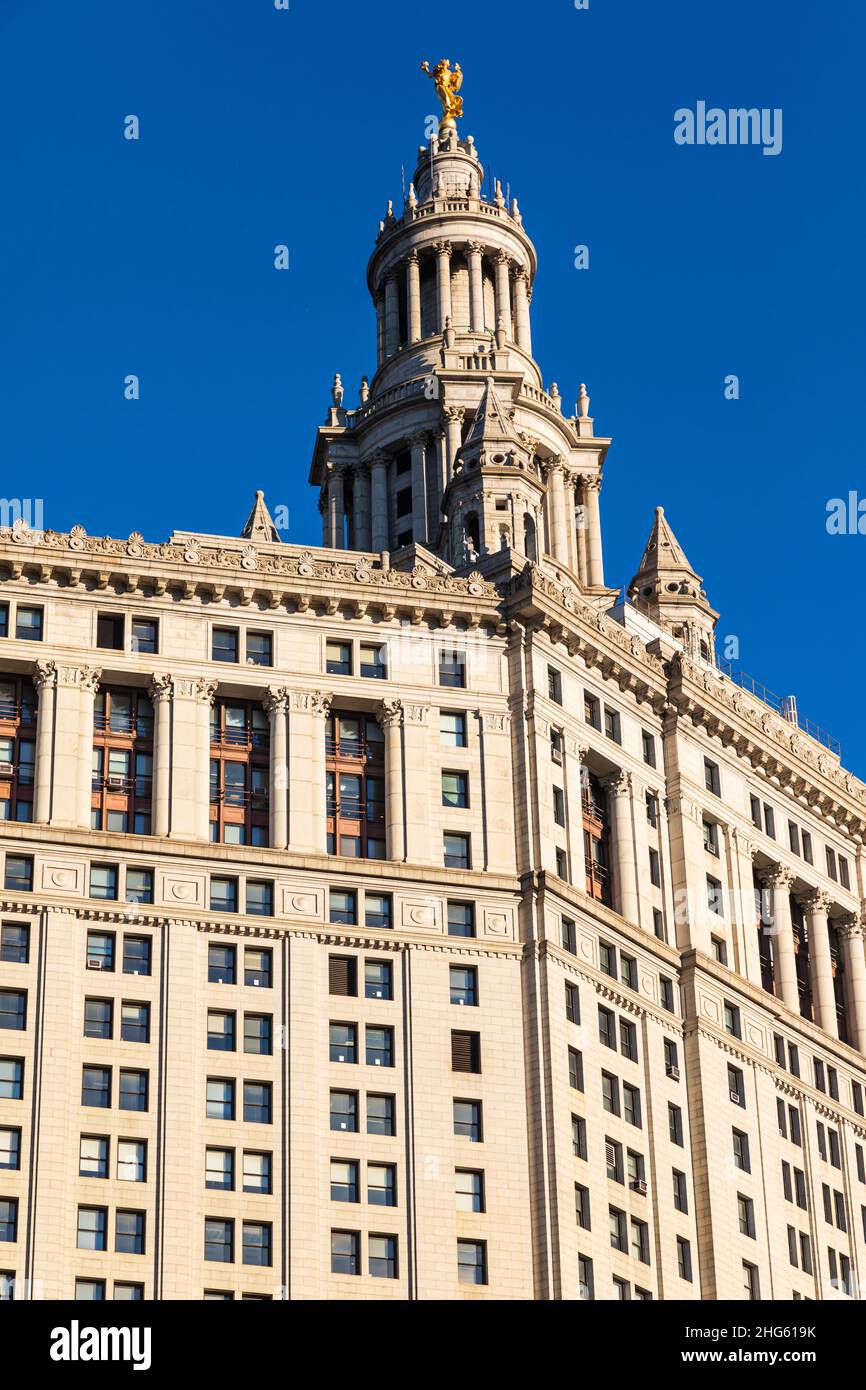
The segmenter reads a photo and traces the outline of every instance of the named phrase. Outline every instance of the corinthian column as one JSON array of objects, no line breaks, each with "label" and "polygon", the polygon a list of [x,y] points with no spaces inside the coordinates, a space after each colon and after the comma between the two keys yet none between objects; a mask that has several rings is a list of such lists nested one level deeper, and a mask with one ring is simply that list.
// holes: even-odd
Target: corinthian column
[{"label": "corinthian column", "polygon": [[[790,902],[790,891],[794,876],[784,867],[778,866],[761,879],[763,888],[772,889],[772,923],[769,933],[772,937],[775,972],[774,982],[777,995],[788,1008],[799,1014],[800,1008]],[[767,930],[762,922],[761,930]]]},{"label": "corinthian column", "polygon": [[412,249],[408,254],[406,260],[406,277],[408,320],[408,339],[410,344],[418,342],[421,338],[421,308],[419,256],[417,250]]},{"label": "corinthian column", "polygon": [[424,544],[427,540],[427,500],[426,477],[426,447],[429,439],[426,433],[422,432],[409,437],[411,464],[413,541]]},{"label": "corinthian column", "polygon": [[561,459],[555,459],[547,467],[549,509],[549,529],[553,555],[561,564],[569,565],[569,551],[565,500],[564,467]]},{"label": "corinthian column", "polygon": [[531,335],[529,309],[528,273],[524,268],[519,267],[515,270],[513,282],[515,329],[515,336],[519,347],[531,356]]},{"label": "corinthian column", "polygon": [[604,582],[601,529],[599,499],[601,480],[598,475],[584,477],[584,497],[587,510],[587,560],[588,580],[589,586],[603,586]]},{"label": "corinthian column", "polygon": [[173,690],[172,678],[168,673],[153,676],[148,688],[148,694],[154,708],[154,742],[152,798],[152,824],[153,834],[158,837],[167,837],[170,831],[171,743],[171,710]]},{"label": "corinthian column", "polygon": [[807,925],[812,991],[817,1023],[825,1031],[838,1038],[836,1006],[829,938],[828,915],[831,903],[828,895],[822,891],[817,890],[800,900],[807,918]]},{"label": "corinthian column", "polygon": [[605,779],[611,805],[614,836],[613,848],[616,860],[615,877],[617,904],[620,915],[635,926],[640,926],[634,835],[632,815],[632,779],[630,774],[622,769]]},{"label": "corinthian column", "polygon": [[276,849],[288,848],[288,756],[287,747],[288,733],[287,724],[289,693],[285,687],[275,687],[268,690],[262,702],[270,721],[269,818],[269,830],[270,846]]},{"label": "corinthian column", "polygon": [[384,700],[377,718],[385,734],[386,792],[386,852],[389,859],[398,862],[405,861],[405,819],[403,785],[402,731],[404,710],[402,701],[395,699]]},{"label": "corinthian column", "polygon": [[866,1054],[866,956],[864,952],[864,938],[866,934],[866,922],[862,914],[856,914],[843,921],[839,928],[843,948],[844,968],[848,983],[848,996],[850,1012],[848,1033],[851,1045]]},{"label": "corinthian column", "polygon": [[370,470],[372,485],[372,514],[371,518],[372,534],[372,550],[380,552],[388,550],[389,543],[388,489],[387,482],[388,458],[382,454],[376,454],[370,462]]},{"label": "corinthian column", "polygon": [[445,482],[445,486],[453,476],[458,453],[462,442],[462,427],[465,414],[465,407],[445,406],[443,413],[445,418],[447,435],[447,476]]},{"label": "corinthian column", "polygon": [[507,339],[513,340],[512,314],[511,309],[509,278],[510,259],[506,251],[500,250],[495,257],[496,276],[495,283],[496,322],[498,327],[501,318]]},{"label": "corinthian column", "polygon": [[392,271],[386,276],[385,283],[385,352],[387,358],[398,352],[399,344],[399,302],[396,272]]},{"label": "corinthian column", "polygon": [[56,665],[54,661],[37,661],[33,678],[38,697],[37,729],[33,817],[35,821],[46,824],[51,821],[53,772],[52,765],[52,755],[55,719],[55,693],[57,681]]},{"label": "corinthian column", "polygon": [[75,669],[74,674],[79,693],[77,780],[77,812],[75,821],[78,826],[89,828],[92,788],[92,768],[93,728],[95,695],[99,686],[100,670],[87,667]]},{"label": "corinthian column", "polygon": [[469,242],[467,248],[469,267],[470,313],[470,327],[475,332],[484,332],[483,260],[482,262],[483,248],[480,242]]},{"label": "corinthian column", "polygon": [[371,482],[369,472],[365,464],[357,464],[353,472],[354,483],[353,490],[354,537],[355,549],[371,550]]},{"label": "corinthian column", "polygon": [[329,545],[334,548],[345,548],[345,502],[344,489],[345,465],[331,466],[329,473],[328,494],[330,539]]},{"label": "corinthian column", "polygon": [[436,243],[437,259],[439,321],[438,328],[440,333],[444,333],[447,320],[452,316],[450,270],[450,260],[452,252],[451,242],[446,241]]}]

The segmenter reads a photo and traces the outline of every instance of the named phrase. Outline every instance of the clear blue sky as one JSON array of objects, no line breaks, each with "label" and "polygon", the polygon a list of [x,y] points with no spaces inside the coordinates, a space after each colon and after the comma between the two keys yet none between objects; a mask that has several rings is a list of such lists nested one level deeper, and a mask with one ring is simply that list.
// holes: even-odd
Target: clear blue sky
[{"label": "clear blue sky", "polygon": [[[44,499],[46,525],[63,530],[79,520],[91,533],[164,538],[174,527],[237,534],[257,486],[292,513],[286,540],[315,543],[320,535],[315,495],[306,482],[314,430],[325,414],[333,371],[341,371],[351,405],[362,373],[374,370],[374,323],[363,268],[389,195],[399,207],[402,163],[409,178],[433,92],[417,65],[447,55],[464,67],[465,122],[487,166],[511,185],[541,257],[533,304],[535,354],[570,408],[582,379],[588,383],[597,430],[613,437],[602,500],[608,582],[628,583],[660,501],[721,614],[719,633],[739,636],[741,665],[842,740],[846,763],[866,775],[862,593],[866,536],[827,536],[826,501],[866,487],[863,459],[863,7],[859,0],[816,6],[809,0],[594,0],[580,13],[569,0],[357,4],[354,0],[292,0],[288,14],[266,0],[149,0],[146,4],[2,0],[0,110],[3,134],[0,494]],[[755,148],[675,146],[673,111],[697,104],[783,108],[783,153],[772,158]],[[273,270],[274,244],[290,246],[291,271]],[[141,377],[141,400],[123,400],[125,374]],[[572,268],[576,243],[590,246],[590,271]],[[724,400],[726,374],[740,376],[741,400]],[[140,117],[140,141],[123,139],[125,115]]]}]

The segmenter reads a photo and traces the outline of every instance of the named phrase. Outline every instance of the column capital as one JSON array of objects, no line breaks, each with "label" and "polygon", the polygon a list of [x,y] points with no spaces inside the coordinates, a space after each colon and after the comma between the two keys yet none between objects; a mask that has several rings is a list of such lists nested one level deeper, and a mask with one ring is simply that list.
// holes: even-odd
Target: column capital
[{"label": "column capital", "polygon": [[466,243],[466,249],[471,256],[477,256],[482,257],[485,249],[482,243],[476,240],[472,240]]},{"label": "column capital", "polygon": [[443,407],[443,414],[447,422],[452,424],[457,423],[462,426],[466,412],[466,408],[461,406],[447,405]]},{"label": "column capital", "polygon": [[775,865],[760,875],[761,884],[765,887],[790,891],[795,879],[794,873],[784,865]]},{"label": "column capital", "polygon": [[334,697],[332,692],[324,693],[320,691],[310,692],[293,691],[288,692],[289,706],[292,710],[301,711],[313,714],[325,719],[329,716]]},{"label": "column capital", "polygon": [[512,262],[512,258],[506,250],[500,249],[496,251],[494,258],[497,266],[510,266]]},{"label": "column capital", "polygon": [[390,457],[382,451],[378,451],[362,462],[365,462],[371,470],[377,469],[383,467],[387,467],[390,462]]},{"label": "column capital", "polygon": [[834,924],[844,941],[866,940],[866,916],[861,912],[848,914],[840,919]]},{"label": "column capital", "polygon": [[426,448],[430,440],[430,436],[429,431],[423,430],[418,430],[408,436],[408,442],[411,447],[417,447]]},{"label": "column capital", "polygon": [[54,689],[57,684],[57,670],[56,663],[52,660],[36,660],[32,679],[39,694],[45,689]]},{"label": "column capital", "polygon": [[147,687],[148,695],[152,703],[157,704],[164,701],[169,703],[173,694],[173,677],[168,673],[153,673]]},{"label": "column capital", "polygon": [[524,283],[528,291],[529,281],[529,273],[526,267],[519,263],[515,263],[513,273],[516,282]]},{"label": "column capital", "polygon": [[269,715],[273,713],[284,713],[288,711],[290,700],[290,692],[285,686],[269,687],[262,700],[262,704],[265,710]]},{"label": "column capital", "polygon": [[614,797],[625,797],[631,794],[633,781],[631,773],[624,769],[620,769],[611,773],[602,779],[602,784]]},{"label": "column capital", "polygon": [[203,677],[191,678],[180,678],[168,676],[172,684],[173,696],[197,700],[195,701],[211,706],[213,705],[219,682],[210,681]]},{"label": "column capital", "polygon": [[419,253],[416,248],[412,248],[406,253],[405,260],[406,264],[417,266],[420,261]]},{"label": "column capital", "polygon": [[390,698],[382,701],[380,709],[376,713],[377,722],[385,730],[399,726],[403,723],[404,715],[404,705],[400,699]]},{"label": "column capital", "polygon": [[601,474],[582,474],[582,481],[583,487],[589,492],[600,493],[602,485]]},{"label": "column capital", "polygon": [[798,895],[797,900],[799,904],[808,915],[828,915],[833,900],[825,890],[815,888],[804,894]]},{"label": "column capital", "polygon": [[442,240],[435,243],[435,248],[439,256],[451,258],[453,249],[452,244],[450,240]]}]

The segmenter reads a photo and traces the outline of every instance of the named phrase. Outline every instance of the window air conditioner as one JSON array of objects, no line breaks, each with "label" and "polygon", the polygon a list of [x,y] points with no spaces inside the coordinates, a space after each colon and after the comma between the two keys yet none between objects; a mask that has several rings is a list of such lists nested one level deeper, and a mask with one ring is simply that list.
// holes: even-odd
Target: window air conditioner
[{"label": "window air conditioner", "polygon": [[102,961],[100,957],[87,957],[87,969],[91,969],[100,970],[102,967]]},{"label": "window air conditioner", "polygon": [[647,1195],[647,1183],[645,1179],[636,1179],[632,1181],[631,1186],[632,1190],[642,1195]]},{"label": "window air conditioner", "polygon": [[680,1072],[678,1066],[674,1065],[669,1065],[666,1069],[666,1073],[669,1078],[679,1082],[680,1076]]},{"label": "window air conditioner", "polygon": [[126,780],[123,775],[111,774],[106,779],[106,783],[109,788],[113,788],[122,789]]},{"label": "window air conditioner", "polygon": [[732,1102],[739,1105],[741,1102],[740,1095],[738,1091],[730,1090],[730,1098]]},{"label": "window air conditioner", "polygon": [[0,776],[12,776],[14,772],[14,763],[4,761],[0,763]]}]

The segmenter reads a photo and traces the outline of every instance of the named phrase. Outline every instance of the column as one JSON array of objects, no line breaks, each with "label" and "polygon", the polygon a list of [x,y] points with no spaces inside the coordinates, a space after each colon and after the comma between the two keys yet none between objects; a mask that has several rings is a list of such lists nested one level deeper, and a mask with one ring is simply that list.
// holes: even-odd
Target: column
[{"label": "column", "polygon": [[572,884],[578,887],[583,886],[585,875],[585,857],[583,823],[582,768],[589,751],[587,745],[580,745],[572,735],[563,732],[563,777],[567,808],[568,850]]},{"label": "column", "polygon": [[548,496],[550,507],[549,524],[554,558],[567,566],[569,557],[564,485],[564,471],[562,458],[551,461],[547,468]]},{"label": "column", "polygon": [[[441,845],[437,845],[431,830],[431,785],[435,762],[431,748],[431,711],[429,705],[403,704],[403,755],[407,772],[407,778],[411,779],[411,795],[405,798],[405,858],[412,863],[433,863],[441,866]],[[392,769],[389,757],[386,787],[386,809],[388,804],[391,777],[400,773]],[[441,801],[441,780],[437,790]],[[438,711],[436,735],[438,741]],[[395,738],[395,742],[399,748],[399,738]]]},{"label": "column", "polygon": [[616,862],[615,879],[617,906],[620,915],[635,926],[639,926],[639,903],[637,887],[637,873],[632,815],[632,793],[631,774],[623,770],[612,774],[605,780],[612,812],[613,848]]},{"label": "column", "polygon": [[483,332],[485,327],[484,318],[483,271],[483,248],[480,242],[469,242],[467,248],[469,267],[470,313],[470,327],[475,332]]},{"label": "column", "polygon": [[345,548],[345,512],[344,489],[345,465],[331,465],[329,469],[328,494],[329,522],[329,529],[330,533],[329,544],[332,548]]},{"label": "column", "polygon": [[445,487],[454,474],[458,453],[462,443],[462,428],[465,412],[464,407],[446,406],[443,412],[446,425],[447,447],[447,475],[445,481]]},{"label": "column", "polygon": [[438,302],[439,316],[438,329],[440,333],[444,333],[447,320],[451,317],[452,311],[451,304],[450,259],[452,251],[451,243],[446,241],[436,243],[437,259],[438,293]]},{"label": "column", "polygon": [[752,983],[758,987],[762,986],[760,959],[758,947],[758,931],[763,929],[757,925],[754,883],[754,847],[750,840],[739,830],[735,828],[724,833],[729,841],[730,862],[733,887],[731,902],[736,904],[736,910],[731,911],[732,925],[735,929],[734,943],[735,949],[734,967]]},{"label": "column", "polygon": [[148,687],[148,694],[154,708],[154,737],[152,803],[152,831],[156,837],[167,837],[170,830],[171,751],[171,708],[173,688],[171,675],[161,674],[153,677]]},{"label": "column", "polygon": [[794,877],[789,870],[779,866],[761,878],[762,886],[772,890],[772,903],[771,924],[768,928],[762,920],[761,929],[772,937],[774,964],[774,982],[776,994],[789,1009],[798,1014],[800,1008],[790,902],[790,892]]},{"label": "column", "polygon": [[425,544],[427,540],[426,452],[428,437],[424,432],[411,436],[409,440],[411,464],[412,506],[413,538],[416,543]]},{"label": "column", "polygon": [[33,821],[45,824],[50,822],[52,809],[52,758],[54,734],[55,694],[57,679],[56,663],[52,661],[37,661],[33,677],[38,699]]},{"label": "column", "polygon": [[386,358],[393,356],[398,351],[400,326],[399,321],[399,305],[397,280],[395,271],[391,271],[385,278],[385,354]]},{"label": "column", "polygon": [[576,574],[578,565],[576,524],[575,519],[576,505],[575,503],[577,476],[568,469],[563,474],[566,527],[566,532],[568,547],[568,566]]},{"label": "column", "polygon": [[262,702],[270,721],[269,829],[270,847],[281,850],[288,848],[288,729],[287,725],[289,698],[289,693],[285,687],[271,687]]},{"label": "column", "polygon": [[386,852],[389,859],[398,862],[405,861],[405,842],[402,739],[403,705],[399,699],[384,700],[377,718],[385,734],[386,792]]},{"label": "column", "polygon": [[587,544],[588,582],[591,587],[604,585],[602,546],[599,500],[601,481],[600,476],[584,477],[584,494],[587,511]]},{"label": "column", "polygon": [[498,251],[495,258],[495,304],[496,324],[498,328],[501,319],[507,339],[513,340],[512,318],[510,297],[509,276],[510,259],[506,251]]},{"label": "column", "polygon": [[519,347],[531,356],[531,330],[530,326],[528,272],[522,267],[516,267],[514,275],[513,284],[515,327],[516,340]]},{"label": "column", "polygon": [[371,550],[371,483],[369,470],[363,462],[356,465],[353,471],[353,501],[355,541],[355,548],[361,550]]},{"label": "column", "polygon": [[287,752],[288,846],[295,852],[326,853],[325,734],[333,697],[330,693],[293,691],[288,695],[288,748]]},{"label": "column", "polygon": [[330,521],[327,491],[327,483],[319,496],[318,508],[322,519],[322,546],[326,548],[330,546]]},{"label": "column", "polygon": [[370,462],[370,470],[372,486],[372,515],[371,520],[372,550],[378,552],[387,551],[389,547],[389,527],[387,478],[388,458],[382,454],[376,454]]},{"label": "column", "polygon": [[864,953],[864,937],[866,933],[866,922],[861,914],[856,914],[843,921],[839,928],[844,958],[844,969],[847,977],[850,1015],[848,1021],[848,1031],[851,1045],[866,1054],[866,957]]},{"label": "column", "polygon": [[587,512],[584,499],[583,480],[578,478],[575,494],[575,524],[577,543],[577,572],[582,585],[588,585],[587,528]]},{"label": "column", "polygon": [[408,254],[406,260],[406,278],[408,321],[408,340],[410,344],[420,341],[422,335],[421,330],[421,305],[419,256],[417,250],[412,249]]},{"label": "column", "polygon": [[377,366],[381,366],[385,358],[385,311],[384,296],[381,291],[376,294],[374,299],[377,321]]},{"label": "column", "polygon": [[838,1037],[836,1006],[829,938],[828,915],[831,903],[827,893],[817,890],[800,900],[807,917],[810,969],[815,1020],[821,1028],[832,1036]]}]

